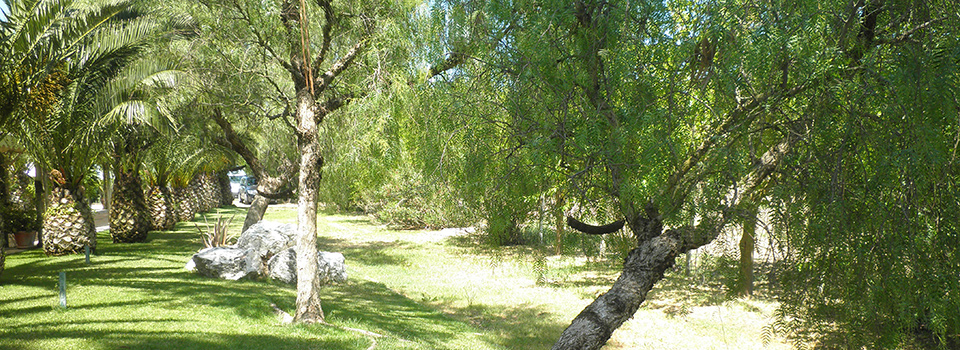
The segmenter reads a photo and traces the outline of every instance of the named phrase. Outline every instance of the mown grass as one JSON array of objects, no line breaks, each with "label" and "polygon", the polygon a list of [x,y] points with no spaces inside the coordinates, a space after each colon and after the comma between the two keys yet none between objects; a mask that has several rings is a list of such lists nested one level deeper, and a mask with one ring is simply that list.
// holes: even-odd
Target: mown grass
[{"label": "mown grass", "polygon": [[[185,261],[202,246],[193,223],[180,223],[173,232],[152,232],[147,243],[114,245],[106,232],[99,235],[98,251],[87,266],[82,256],[46,257],[37,250],[11,255],[0,281],[0,349],[367,349],[373,342],[368,336],[323,325],[281,325],[270,304],[292,313],[295,294],[293,287],[262,281],[225,281],[203,278],[182,269]],[[319,249],[343,252],[347,259],[349,283],[324,287],[323,306],[330,323],[379,333],[387,336],[376,340],[379,349],[547,349],[576,314],[614,281],[619,269],[617,261],[592,261],[579,256],[547,257],[529,246],[494,250],[481,247],[471,235],[453,231],[394,231],[374,224],[365,216],[324,214],[319,220]],[[783,343],[761,344],[759,332],[773,305],[762,301],[736,301],[711,288],[690,289],[680,275],[671,275],[651,296],[635,317],[616,332],[605,349],[659,348],[666,349],[723,349],[784,348]],[[294,208],[272,205],[265,218],[276,221],[295,222]],[[68,273],[68,309],[58,308],[57,272]],[[231,229],[238,232],[245,209],[231,208],[208,214],[211,225],[217,215],[236,216]]]},{"label": "mown grass", "polygon": [[[47,257],[37,249],[9,256],[0,284],[0,349],[367,349],[373,341],[367,336],[322,325],[281,325],[271,306],[275,304],[287,311],[292,311],[296,293],[292,287],[261,281],[226,281],[203,278],[183,269],[183,264],[202,246],[193,223],[180,223],[173,232],[151,232],[148,242],[140,244],[112,244],[106,231],[98,236],[98,252],[86,265],[83,256]],[[378,348],[396,349],[447,348],[498,348],[476,338],[477,329],[394,292],[380,283],[353,278],[348,284],[324,288],[324,305],[329,322],[380,333],[388,336],[378,340]],[[59,308],[57,276],[63,270],[67,277],[67,309]],[[243,209],[220,210],[220,215],[242,215]],[[234,220],[236,232],[242,220]]]}]

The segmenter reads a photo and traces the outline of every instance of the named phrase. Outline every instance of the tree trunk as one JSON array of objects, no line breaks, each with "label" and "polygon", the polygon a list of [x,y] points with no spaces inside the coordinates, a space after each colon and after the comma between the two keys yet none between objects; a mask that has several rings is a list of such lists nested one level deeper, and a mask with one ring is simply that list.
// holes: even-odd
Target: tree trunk
[{"label": "tree trunk", "polygon": [[[8,177],[6,161],[6,155],[0,150],[0,213],[4,213],[8,207],[10,207],[8,184],[7,186]],[[7,231],[4,222],[6,220],[0,220],[0,260],[3,255],[2,250],[6,248],[7,244]],[[2,272],[2,259],[0,261],[0,272]]]},{"label": "tree trunk", "polygon": [[101,198],[101,203],[104,209],[109,213],[111,209],[111,205],[113,193],[113,182],[111,178],[112,176],[111,166],[109,164],[105,164],[102,166],[103,170],[103,194]]},{"label": "tree trunk", "polygon": [[96,233],[92,213],[82,191],[75,189],[70,189],[54,185],[50,192],[49,209],[44,219],[42,228],[43,246],[46,255],[61,255],[84,252],[84,246],[89,245],[93,252],[96,248]]},{"label": "tree trunk", "polygon": [[251,226],[262,220],[263,217],[269,205],[269,200],[261,195],[257,194],[255,197],[247,211],[245,219],[241,232],[245,231]]},{"label": "tree trunk", "polygon": [[[43,199],[44,197],[44,189],[43,180],[46,176],[46,171],[38,165],[35,165],[34,192],[34,203],[36,210],[36,218],[38,222],[43,222],[46,210],[46,207]],[[45,230],[42,225],[39,233],[38,231],[38,246],[43,247],[45,246]]]},{"label": "tree trunk", "polygon": [[229,177],[226,170],[216,172],[216,181],[218,182],[219,186],[220,193],[218,194],[219,206],[223,207],[232,205],[234,199],[232,195]]},{"label": "tree trunk", "polygon": [[678,254],[687,250],[699,247],[711,241],[716,234],[712,229],[696,230],[688,228],[673,230],[658,234],[659,224],[632,228],[647,230],[646,234],[655,236],[629,252],[625,260],[622,273],[609,291],[596,299],[577,316],[563,333],[552,349],[600,349],[620,325],[633,316],[654,284],[660,280],[667,269],[673,266]]},{"label": "tree trunk", "polygon": [[753,206],[746,211],[742,226],[742,235],[739,244],[740,250],[738,295],[746,297],[752,295],[754,275],[753,272],[753,255],[755,248],[755,235],[758,211],[757,207]]},{"label": "tree trunk", "polygon": [[563,208],[564,199],[562,193],[558,187],[555,197],[555,205],[556,235],[555,252],[558,256],[562,255],[563,244],[564,216],[562,206]]},{"label": "tree trunk", "polygon": [[117,166],[115,174],[116,195],[109,211],[110,221],[110,232],[114,243],[136,243],[145,241],[150,227],[149,213],[141,184],[139,173],[136,169],[125,169],[121,166]]},{"label": "tree trunk", "polygon": [[320,171],[323,161],[319,151],[318,130],[314,98],[306,88],[301,88],[298,93],[297,125],[298,143],[300,154],[298,196],[298,225],[296,250],[297,254],[297,295],[295,321],[306,323],[324,322],[324,315],[321,307],[320,292],[320,282],[318,276],[318,255],[316,242],[317,200]]}]

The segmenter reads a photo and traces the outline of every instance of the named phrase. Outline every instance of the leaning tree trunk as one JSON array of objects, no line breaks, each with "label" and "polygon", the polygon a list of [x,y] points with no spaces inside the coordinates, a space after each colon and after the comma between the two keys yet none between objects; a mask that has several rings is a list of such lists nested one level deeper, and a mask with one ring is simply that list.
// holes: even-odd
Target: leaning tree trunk
[{"label": "leaning tree trunk", "polygon": [[[741,201],[754,202],[762,184],[772,173],[797,138],[788,136],[781,142],[771,147],[754,167],[742,180],[743,194],[732,199],[728,208],[718,213],[704,215],[697,226],[685,226],[663,232],[662,219],[657,208],[649,203],[641,215],[631,208],[625,212],[626,220],[638,242],[638,247],[629,252],[625,260],[621,275],[608,292],[597,298],[578,315],[564,331],[552,349],[557,350],[563,349],[567,350],[600,349],[616,329],[633,316],[654,284],[663,278],[664,271],[674,265],[676,256],[682,252],[703,246],[714,240],[736,210],[741,210]],[[598,234],[609,233],[616,224],[594,227],[568,219],[571,227],[585,233]]]},{"label": "leaning tree trunk", "polygon": [[53,185],[49,195],[50,200],[44,215],[42,231],[43,248],[47,255],[63,255],[73,253],[80,253],[84,251],[84,247],[89,245],[92,251],[96,249],[96,234],[93,216],[89,206],[80,190],[73,190]]},{"label": "leaning tree trunk", "polygon": [[269,205],[269,200],[258,193],[254,198],[250,206],[247,210],[247,212],[241,232],[246,231],[246,229],[253,225],[262,220],[263,216]]},{"label": "leaning tree trunk", "polygon": [[150,221],[139,174],[136,170],[128,170],[118,165],[115,170],[115,184],[114,194],[109,212],[110,216],[110,231],[114,243],[132,243],[145,242],[150,228]]},{"label": "leaning tree trunk", "polygon": [[221,171],[216,173],[216,179],[219,185],[219,206],[223,207],[232,205],[234,200],[231,190],[230,180],[227,171]]},{"label": "leaning tree trunk", "polygon": [[555,344],[552,349],[600,349],[616,329],[633,316],[654,284],[663,278],[664,272],[674,264],[676,258],[681,252],[701,246],[712,241],[716,234],[711,228],[700,230],[669,230],[661,234],[662,226],[658,224],[660,219],[658,215],[651,218],[642,219],[630,226],[636,232],[647,231],[637,236],[655,237],[645,241],[638,247],[629,252],[625,260],[622,273],[610,290],[596,299],[577,316]]}]

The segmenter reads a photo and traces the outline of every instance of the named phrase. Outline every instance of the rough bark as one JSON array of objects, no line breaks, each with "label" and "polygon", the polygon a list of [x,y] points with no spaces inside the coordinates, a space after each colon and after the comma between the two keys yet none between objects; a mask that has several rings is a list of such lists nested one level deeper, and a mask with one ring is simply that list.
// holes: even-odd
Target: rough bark
[{"label": "rough bark", "polygon": [[89,245],[93,252],[96,248],[96,235],[92,213],[82,191],[78,189],[70,189],[54,185],[50,192],[49,205],[44,218],[41,235],[44,243],[43,247],[46,255],[63,255],[73,253],[80,253],[84,252],[84,246]]},{"label": "rough bark", "polygon": [[254,199],[248,209],[241,232],[245,231],[251,226],[262,220],[264,214],[268,207],[269,203],[268,199],[258,194]]},{"label": "rough bark", "polygon": [[757,202],[755,196],[763,183],[773,172],[781,160],[789,151],[793,143],[797,141],[796,137],[787,136],[784,140],[773,146],[761,157],[759,162],[740,182],[744,191],[742,195],[731,199],[729,207],[718,216],[704,215],[697,227],[685,226],[663,232],[662,219],[656,207],[649,203],[645,206],[644,214],[627,221],[638,241],[638,247],[630,252],[625,260],[621,275],[608,292],[602,295],[584,309],[563,332],[553,349],[600,349],[619,326],[634,314],[654,284],[663,278],[664,271],[673,265],[678,254],[707,244],[715,239],[730,217],[729,213],[740,209],[740,202]]},{"label": "rough bark", "polygon": [[146,241],[147,235],[150,228],[150,222],[146,202],[142,188],[139,173],[136,169],[125,169],[121,166],[117,166],[115,173],[115,195],[109,212],[110,220],[110,232],[114,243],[134,243]]},{"label": "rough bark", "polygon": [[319,152],[318,127],[315,121],[315,100],[307,89],[301,89],[298,94],[298,104],[297,113],[298,121],[297,130],[300,155],[300,165],[298,195],[298,226],[296,250],[297,254],[297,270],[298,276],[295,321],[305,323],[324,322],[324,315],[321,307],[320,292],[320,282],[317,276],[318,262],[316,240],[317,201],[320,170],[323,160]]},{"label": "rough bark", "polygon": [[226,170],[217,172],[217,179],[219,186],[220,193],[219,194],[219,206],[223,207],[226,206],[232,205],[234,199],[232,195],[229,177]]},{"label": "rough bark", "polygon": [[753,255],[755,248],[755,236],[758,211],[756,207],[746,209],[742,222],[742,235],[739,244],[740,251],[739,272],[739,286],[738,294],[741,296],[752,296],[754,275],[753,272]]},{"label": "rough bark", "polygon": [[626,257],[622,274],[608,292],[599,297],[582,311],[562,334],[552,349],[600,349],[618,327],[635,313],[654,284],[662,278],[665,270],[673,266],[676,256],[692,244],[685,241],[681,232],[672,230],[643,243],[640,247],[633,249]]}]

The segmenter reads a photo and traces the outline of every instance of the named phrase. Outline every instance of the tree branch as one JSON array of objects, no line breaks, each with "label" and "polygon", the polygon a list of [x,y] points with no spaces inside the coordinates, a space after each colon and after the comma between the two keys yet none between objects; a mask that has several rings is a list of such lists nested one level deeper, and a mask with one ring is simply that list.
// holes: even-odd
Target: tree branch
[{"label": "tree branch", "polygon": [[876,44],[880,45],[883,44],[897,44],[903,42],[907,40],[914,34],[919,31],[927,28],[938,22],[942,21],[948,18],[948,16],[942,16],[942,17],[930,20],[915,27],[893,38],[889,39],[882,39],[876,40]]},{"label": "tree branch", "polygon": [[458,66],[464,63],[468,57],[465,53],[458,51],[452,51],[447,54],[445,59],[439,63],[430,67],[428,75],[426,79],[428,80],[432,78]]},{"label": "tree branch", "polygon": [[324,61],[332,40],[331,32],[334,19],[332,7],[328,0],[317,0],[316,3],[323,9],[325,22],[321,28],[322,38],[322,42],[319,53],[314,61],[313,71],[320,71],[320,66]]},{"label": "tree branch", "polygon": [[240,5],[237,1],[233,1],[233,7],[241,14],[241,18],[248,24],[248,28],[250,28],[251,33],[253,33],[257,40],[257,45],[259,46],[269,53],[272,58],[278,62],[285,69],[290,72],[294,72],[294,68],[291,63],[283,59],[274,51],[272,47],[255,28],[260,28],[259,24],[254,22],[249,13],[245,11],[244,6]]},{"label": "tree branch", "polygon": [[337,76],[341,74],[346,69],[347,69],[356,57],[363,49],[368,41],[368,37],[364,37],[353,47],[348,51],[346,55],[333,64],[325,73],[317,77],[317,85],[316,94],[319,94],[327,88]]},{"label": "tree branch", "polygon": [[254,154],[245,144],[233,128],[231,124],[224,118],[220,109],[216,107],[212,115],[213,119],[223,131],[226,137],[228,144],[226,146],[241,156],[257,177],[262,178],[265,173],[264,169],[260,161]]},{"label": "tree branch", "polygon": [[624,225],[625,220],[620,220],[610,224],[600,226],[590,225],[582,222],[570,216],[567,216],[567,224],[572,228],[583,233],[595,235],[599,235],[611,233],[619,231]]},{"label": "tree branch", "polygon": [[[771,175],[799,138],[788,134],[781,142],[771,147],[749,173],[743,177],[740,187],[745,188],[744,195],[734,198],[730,206],[719,215],[706,215],[696,227],[686,226],[670,230],[646,240],[641,240],[639,246],[628,253],[620,276],[608,292],[597,298],[580,313],[563,332],[553,349],[600,349],[606,342],[617,328],[634,315],[655,283],[662,279],[665,271],[673,266],[675,259],[680,253],[703,246],[713,241],[732,217],[731,213],[747,198],[752,199],[760,193],[761,184]],[[658,214],[652,206],[647,205],[647,217],[659,218]],[[660,230],[656,226],[647,230]]]}]

